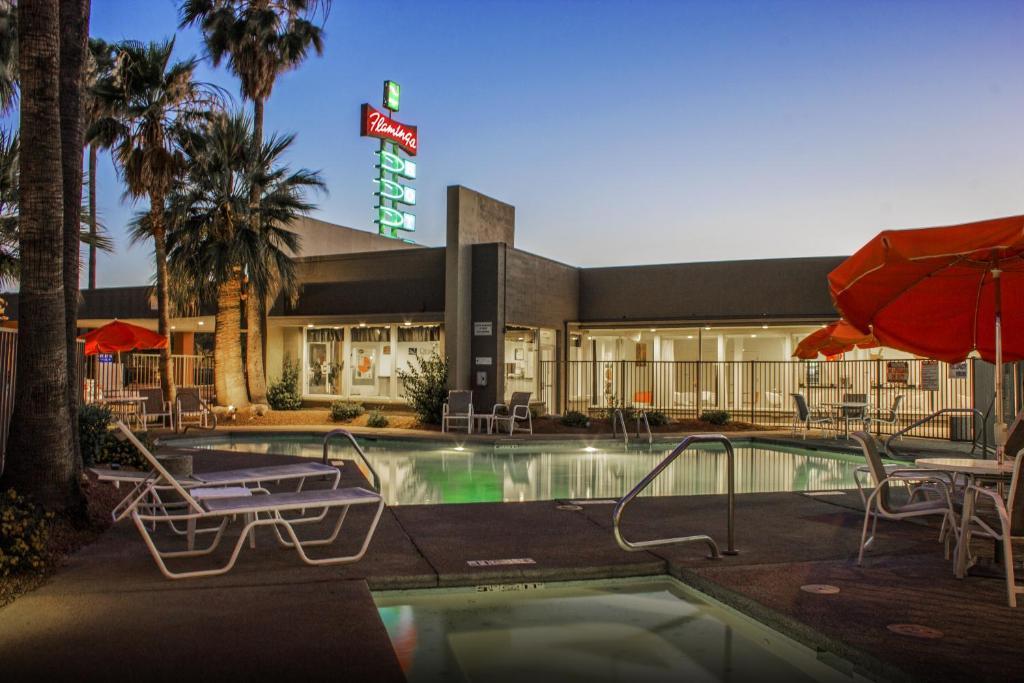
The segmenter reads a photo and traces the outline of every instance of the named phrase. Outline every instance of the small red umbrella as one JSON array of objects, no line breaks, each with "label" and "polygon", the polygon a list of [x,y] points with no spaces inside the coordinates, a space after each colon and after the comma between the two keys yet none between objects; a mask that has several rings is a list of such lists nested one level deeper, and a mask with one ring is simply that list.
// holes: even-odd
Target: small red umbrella
[{"label": "small red umbrella", "polygon": [[838,320],[815,331],[800,341],[792,356],[808,360],[815,359],[820,354],[830,357],[845,353],[855,348],[865,349],[878,347],[879,344],[871,334],[865,334],[844,320]]},{"label": "small red umbrella", "polygon": [[90,355],[128,351],[166,348],[168,344],[167,338],[151,330],[132,324],[115,320],[87,333],[79,338],[85,341],[85,354]]},{"label": "small red umbrella", "polygon": [[953,226],[882,232],[829,274],[830,292],[841,315],[861,331],[870,331],[882,345],[949,362],[962,361],[972,351],[995,364],[996,414],[996,440],[1001,460],[1006,430],[1002,407],[1003,360],[1024,360],[1024,216],[1015,216]]}]

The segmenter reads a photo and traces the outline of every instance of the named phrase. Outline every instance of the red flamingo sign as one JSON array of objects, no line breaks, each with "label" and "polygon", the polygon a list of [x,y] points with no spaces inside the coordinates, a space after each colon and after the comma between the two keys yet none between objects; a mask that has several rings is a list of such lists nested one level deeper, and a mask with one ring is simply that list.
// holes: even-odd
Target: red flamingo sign
[{"label": "red flamingo sign", "polygon": [[393,142],[409,154],[415,157],[418,149],[418,138],[417,127],[401,123],[391,118],[384,113],[369,104],[363,104],[361,118],[361,135],[377,138]]}]

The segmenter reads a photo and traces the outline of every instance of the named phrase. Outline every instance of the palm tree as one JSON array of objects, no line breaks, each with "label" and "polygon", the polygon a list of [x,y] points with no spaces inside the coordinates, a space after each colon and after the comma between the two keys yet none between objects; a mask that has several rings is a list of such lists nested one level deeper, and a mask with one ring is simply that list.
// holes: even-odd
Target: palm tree
[{"label": "palm tree", "polygon": [[[133,198],[149,197],[149,220],[146,224],[147,236],[154,242],[159,323],[158,330],[162,336],[169,337],[168,274],[166,252],[165,200],[175,181],[185,169],[185,158],[179,144],[179,132],[209,116],[209,112],[220,107],[220,97],[213,87],[195,81],[193,75],[198,61],[193,58],[171,63],[174,43],[172,39],[161,43],[124,42],[118,45],[114,66],[110,74],[99,80],[93,90],[103,114],[92,125],[87,135],[88,140],[112,140],[113,157],[126,186],[126,193]],[[161,386],[167,400],[174,401],[175,395],[171,365],[171,352],[169,344],[161,353]]]},{"label": "palm tree", "polygon": [[[93,93],[93,88],[103,79],[108,77],[114,65],[115,46],[101,39],[89,38],[89,57],[86,70],[85,123],[87,129],[97,122],[102,116],[101,101]],[[88,142],[88,181],[89,185],[88,204],[88,216],[89,234],[95,239],[98,234],[97,211],[97,196],[96,192],[98,149],[110,146],[115,141],[98,137]],[[89,248],[88,267],[88,289],[96,288],[96,270],[97,248],[93,243]]]},{"label": "palm tree", "polygon": [[[323,28],[315,22],[318,17],[325,19],[331,4],[330,0],[184,0],[181,9],[181,28],[198,23],[203,33],[207,51],[215,67],[227,58],[229,70],[239,78],[242,96],[253,102],[254,138],[259,141],[263,140],[265,102],[270,96],[278,76],[298,66],[313,49],[319,56],[323,50]],[[261,289],[259,284],[253,281],[247,303],[246,357],[249,392],[253,402],[266,403],[267,387],[264,360],[263,330],[265,323],[267,301],[273,293],[273,283],[267,283],[270,289]],[[254,208],[261,194],[260,184],[256,183],[251,187],[250,204]],[[254,210],[250,217],[255,220]]]},{"label": "palm tree", "polygon": [[83,499],[78,481],[81,465],[75,449],[76,431],[69,403],[63,256],[64,229],[63,218],[64,195],[62,162],[60,13],[58,0],[37,0],[23,3],[18,7],[21,142],[19,197],[19,245],[21,262],[19,304],[19,327],[14,408],[3,476],[5,484],[30,494],[53,511],[81,511]]},{"label": "palm tree", "polygon": [[[223,405],[246,405],[247,397],[240,351],[242,286],[247,277],[251,289],[269,289],[269,282],[277,282],[285,293],[295,294],[297,283],[291,255],[298,250],[298,236],[286,228],[298,216],[314,208],[305,198],[307,192],[325,187],[317,173],[303,169],[292,172],[281,160],[293,142],[294,136],[273,136],[263,145],[255,140],[252,119],[237,113],[216,119],[207,129],[190,137],[187,147],[188,173],[170,198],[168,212],[171,229],[168,236],[170,267],[174,276],[176,300],[183,305],[196,303],[197,294],[216,298],[215,359],[215,379],[218,402]],[[253,183],[261,187],[254,230],[249,200]]]},{"label": "palm tree", "polygon": [[0,114],[6,113],[13,105],[17,96],[18,71],[17,8],[11,0],[0,0]]}]

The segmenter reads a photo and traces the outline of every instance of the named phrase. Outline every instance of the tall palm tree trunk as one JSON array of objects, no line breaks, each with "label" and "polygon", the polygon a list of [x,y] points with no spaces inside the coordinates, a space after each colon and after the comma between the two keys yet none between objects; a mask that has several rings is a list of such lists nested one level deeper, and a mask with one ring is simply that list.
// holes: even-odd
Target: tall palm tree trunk
[{"label": "tall palm tree trunk", "polygon": [[3,479],[4,484],[30,494],[52,511],[81,510],[83,499],[79,485],[80,461],[74,452],[72,424],[67,398],[68,360],[66,341],[63,251],[53,246],[63,244],[63,182],[61,152],[60,96],[60,16],[58,0],[21,0],[18,5],[19,65],[21,82],[20,235],[21,265],[19,303],[19,326],[15,402]]},{"label": "tall palm tree trunk", "polygon": [[160,350],[160,376],[161,386],[165,399],[173,404],[176,400],[176,390],[172,369],[169,309],[168,271],[165,228],[163,223],[164,213],[164,199],[162,194],[152,193],[150,197],[150,217],[154,242],[157,280],[158,333],[169,341],[167,347]]},{"label": "tall palm tree trunk", "polygon": [[239,407],[248,405],[241,351],[241,310],[240,306],[241,286],[241,274],[235,274],[220,285],[217,295],[217,302],[214,357],[216,398],[219,405],[231,405]]},{"label": "tall palm tree trunk", "polygon": [[79,398],[82,394],[78,366],[77,318],[79,299],[80,239],[80,216],[83,175],[82,171],[83,151],[83,99],[82,86],[88,35],[89,8],[90,0],[60,0],[59,15],[61,30],[60,57],[60,100],[63,203],[63,277],[64,283],[66,344],[68,376],[66,392],[69,408],[75,454],[80,458],[80,453],[77,429]]},{"label": "tall palm tree trunk", "polygon": [[[266,322],[266,313],[267,301],[265,292],[250,291],[246,300],[247,322],[246,347],[246,366],[249,394],[254,403],[267,403],[267,386],[265,366],[264,330]],[[250,213],[251,229],[257,230],[261,229],[259,212],[262,189],[258,183],[253,183],[250,196]],[[264,104],[262,100],[254,99],[254,139],[258,145],[262,145],[263,135]]]},{"label": "tall palm tree trunk", "polygon": [[96,271],[97,248],[95,242],[97,234],[97,197],[96,184],[98,151],[94,145],[89,145],[88,156],[88,173],[89,189],[88,200],[89,222],[89,233],[93,241],[89,244],[88,281],[88,289],[96,289]]}]

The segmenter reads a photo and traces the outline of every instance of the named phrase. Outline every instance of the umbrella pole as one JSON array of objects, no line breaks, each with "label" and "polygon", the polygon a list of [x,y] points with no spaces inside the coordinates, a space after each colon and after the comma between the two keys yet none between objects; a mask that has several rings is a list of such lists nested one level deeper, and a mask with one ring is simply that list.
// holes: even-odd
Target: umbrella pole
[{"label": "umbrella pole", "polygon": [[1005,460],[1005,446],[1007,438],[1007,428],[1004,417],[1003,398],[1003,367],[1001,309],[1001,283],[1000,278],[1001,270],[993,267],[992,272],[994,284],[995,304],[995,371],[996,421],[994,427],[994,433],[997,459],[1000,464]]}]

